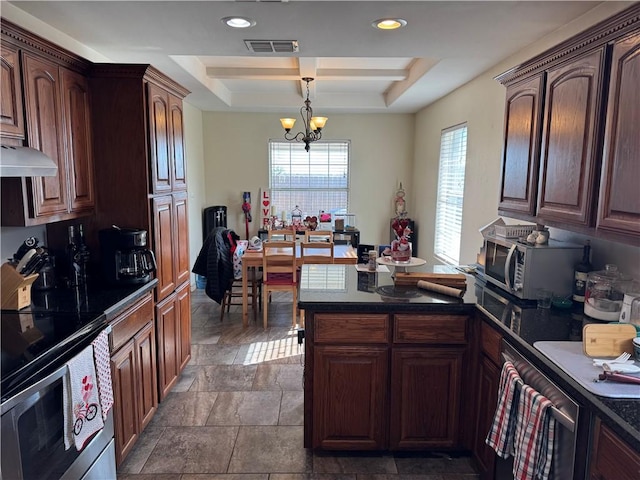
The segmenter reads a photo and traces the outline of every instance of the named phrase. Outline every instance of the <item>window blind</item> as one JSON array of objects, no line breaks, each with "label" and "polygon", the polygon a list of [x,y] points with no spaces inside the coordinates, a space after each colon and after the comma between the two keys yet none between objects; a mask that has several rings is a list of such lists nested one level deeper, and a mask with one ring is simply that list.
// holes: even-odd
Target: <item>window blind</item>
[{"label": "window blind", "polygon": [[446,262],[458,264],[459,260],[463,202],[467,143],[467,128],[466,123],[443,130],[441,134],[440,156],[436,210],[435,241],[434,252],[437,257]]},{"label": "window blind", "polygon": [[303,215],[317,215],[321,209],[328,213],[341,214],[348,213],[349,185],[349,155],[350,145],[349,141],[325,142],[314,142],[309,152],[305,151],[303,143],[272,140],[269,143],[269,185],[271,192],[271,204],[276,207],[278,214],[284,210],[288,216],[296,205],[302,210]]}]

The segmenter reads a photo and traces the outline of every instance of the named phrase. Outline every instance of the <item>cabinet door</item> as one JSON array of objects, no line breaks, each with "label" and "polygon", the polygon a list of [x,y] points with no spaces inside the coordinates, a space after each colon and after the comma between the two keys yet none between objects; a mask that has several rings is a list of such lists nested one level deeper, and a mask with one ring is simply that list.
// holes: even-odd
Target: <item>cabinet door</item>
[{"label": "cabinet door", "polygon": [[183,114],[183,103],[181,99],[173,95],[169,95],[170,121],[170,131],[171,137],[170,148],[171,182],[173,190],[186,190],[187,186],[186,169],[186,163],[184,151]]},{"label": "cabinet door", "polygon": [[387,406],[388,348],[377,347],[317,346],[314,353],[313,444],[313,448],[359,450],[380,450],[386,447]]},{"label": "cabinet door", "polygon": [[[156,288],[157,302],[163,299],[176,289],[176,264],[175,257],[174,226],[175,218],[173,204],[173,198],[170,194],[165,196],[156,197],[151,200],[151,206],[153,217],[153,223],[154,243],[153,247],[156,258],[157,267],[156,276],[158,280],[158,284]],[[182,232],[181,235],[187,235],[187,232]]]},{"label": "cabinet door", "polygon": [[640,476],[640,453],[636,451],[619,437],[597,417],[595,424],[593,442],[592,455],[590,463],[590,480],[637,480]]},{"label": "cabinet door", "polygon": [[461,398],[462,361],[465,349],[451,348],[434,349],[405,348],[399,347],[392,350],[391,376],[391,394],[390,435],[389,446],[392,450],[403,449],[453,448],[459,446],[460,428],[459,422]]},{"label": "cabinet door", "polygon": [[159,393],[160,401],[164,399],[175,383],[179,374],[180,340],[179,310],[176,300],[176,294],[173,294],[157,305],[156,310],[157,341],[158,347],[158,379]]},{"label": "cabinet door", "polygon": [[592,222],[593,211],[596,195],[595,189],[599,150],[598,136],[600,123],[599,116],[602,99],[602,74],[605,55],[601,48],[550,70],[546,81],[545,114],[541,157],[538,208],[537,214],[539,218],[559,221],[581,226],[589,226]]},{"label": "cabinet door", "polygon": [[640,190],[637,185],[640,174],[640,163],[637,156],[640,151],[640,135],[638,129],[640,122],[640,33],[615,42],[613,49],[611,74],[604,146],[603,162],[597,228],[626,234],[640,235]]},{"label": "cabinet door", "polygon": [[191,358],[191,299],[190,295],[191,291],[190,287],[190,283],[186,282],[178,288],[176,292],[177,296],[177,306],[179,314],[180,332],[179,330],[180,340],[179,372],[183,370]]},{"label": "cabinet door", "polygon": [[66,149],[68,160],[69,180],[71,207],[72,212],[80,213],[92,210],[95,204],[94,183],[94,173],[91,136],[89,87],[87,79],[80,74],[61,67],[60,72],[62,91],[64,125],[66,130]]},{"label": "cabinet door", "polygon": [[174,205],[173,205],[175,217],[174,221],[175,225],[173,232],[175,239],[174,251],[176,262],[175,268],[176,272],[176,284],[179,285],[190,279],[190,265],[189,248],[187,191],[173,194]]},{"label": "cabinet door", "polygon": [[25,135],[22,98],[22,85],[20,79],[18,49],[12,45],[3,43],[0,54],[0,130],[2,137],[6,137],[24,139]]},{"label": "cabinet door", "polygon": [[170,117],[169,94],[161,88],[148,82],[147,87],[148,96],[150,149],[151,191],[153,194],[170,192],[172,188],[171,183],[172,168],[170,160],[170,134],[169,129],[170,123]]},{"label": "cabinet door", "polygon": [[111,356],[111,365],[114,399],[115,445],[116,449],[116,464],[120,465],[135,443],[138,437],[139,429],[137,402],[136,375],[136,355],[133,339]]},{"label": "cabinet door", "polygon": [[477,394],[475,403],[477,407],[474,439],[473,448],[474,457],[481,469],[482,477],[488,479],[494,478],[494,470],[496,455],[494,450],[484,442],[491,426],[497,402],[500,375],[500,371],[485,355],[481,355],[481,359],[479,367],[479,381]]},{"label": "cabinet door", "polygon": [[136,357],[138,367],[136,372],[138,392],[137,398],[138,404],[138,416],[140,423],[139,427],[141,432],[151,420],[157,409],[158,403],[157,390],[155,334],[153,321],[151,321],[136,334],[134,338],[134,346],[137,358]]},{"label": "cabinet door", "polygon": [[27,129],[29,146],[44,152],[58,165],[57,175],[52,177],[33,177],[27,180],[31,185],[33,200],[31,216],[35,217],[50,216],[68,213],[68,187],[67,170],[65,165],[64,134],[62,123],[59,74],[57,65],[46,60],[23,53],[24,84],[27,118]]},{"label": "cabinet door", "polygon": [[544,82],[542,74],[521,83],[509,86],[506,93],[504,139],[501,170],[501,184],[499,210],[509,212],[518,212],[533,216],[535,215],[540,147],[540,133]]}]

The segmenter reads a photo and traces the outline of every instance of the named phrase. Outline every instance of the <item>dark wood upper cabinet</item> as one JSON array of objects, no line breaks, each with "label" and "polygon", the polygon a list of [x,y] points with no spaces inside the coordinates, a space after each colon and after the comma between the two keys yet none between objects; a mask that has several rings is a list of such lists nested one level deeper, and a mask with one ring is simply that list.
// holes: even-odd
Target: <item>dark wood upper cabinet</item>
[{"label": "dark wood upper cabinet", "polygon": [[506,96],[504,141],[501,167],[502,177],[499,210],[506,212],[519,212],[530,215],[535,215],[540,144],[539,144],[543,94],[543,75],[538,75],[532,79],[508,87]]},{"label": "dark wood upper cabinet", "polygon": [[620,39],[614,44],[612,56],[608,106],[606,124],[597,229],[640,236],[640,189],[638,185],[640,174],[640,33]]},{"label": "dark wood upper cabinet", "polygon": [[23,57],[25,101],[26,105],[28,145],[48,155],[58,166],[57,175],[52,177],[34,177],[27,180],[27,184],[31,184],[32,204],[33,209],[30,213],[33,218],[44,217],[44,223],[48,222],[51,216],[62,215],[66,214],[68,210],[68,183],[65,157],[64,130],[63,126],[60,82],[58,65],[50,61],[24,53]]},{"label": "dark wood upper cabinet", "polygon": [[70,211],[77,212],[93,209],[95,204],[91,125],[89,86],[86,77],[67,69],[61,69],[61,75],[64,127],[65,127],[66,149],[69,159],[67,166],[70,180],[69,184],[70,202]]},{"label": "dark wood upper cabinet", "polygon": [[505,130],[502,160],[499,213],[503,215],[619,242],[640,246],[640,192],[636,180],[640,175],[640,163],[636,160],[640,145],[640,2],[635,4],[495,78],[506,87]]},{"label": "dark wood upper cabinet", "polygon": [[169,94],[163,89],[153,84],[147,84],[148,92],[150,149],[151,174],[151,188],[153,194],[168,192],[172,191],[171,178],[169,123],[170,119]]},{"label": "dark wood upper cabinet", "polygon": [[182,100],[174,95],[169,94],[170,128],[171,139],[170,146],[170,157],[172,168],[172,186],[174,191],[187,189],[186,162],[184,150],[183,105]]},{"label": "dark wood upper cabinet", "polygon": [[0,54],[0,133],[3,138],[13,138],[24,139],[25,135],[24,116],[23,117],[22,86],[20,76],[19,53],[17,48],[9,44],[3,45]]},{"label": "dark wood upper cabinet", "polygon": [[537,214],[539,218],[586,226],[590,225],[594,203],[597,194],[595,182],[599,165],[599,114],[602,101],[603,82],[602,78],[605,56],[604,47],[549,70],[547,75],[540,169],[540,177]]}]

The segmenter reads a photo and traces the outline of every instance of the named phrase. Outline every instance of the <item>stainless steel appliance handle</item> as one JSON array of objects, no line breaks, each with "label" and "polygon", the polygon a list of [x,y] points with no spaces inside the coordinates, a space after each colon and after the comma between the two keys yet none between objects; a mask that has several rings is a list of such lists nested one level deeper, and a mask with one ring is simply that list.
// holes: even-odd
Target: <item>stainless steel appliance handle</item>
[{"label": "stainless steel appliance handle", "polygon": [[[576,426],[575,421],[570,417],[560,410],[554,406],[551,406],[550,409],[553,417],[566,428],[571,432],[575,432]],[[515,364],[514,359],[507,353],[503,351],[502,354],[503,361],[508,361]],[[521,385],[517,384],[520,385],[516,388],[521,388]],[[533,365],[528,364],[533,368]]]},{"label": "stainless steel appliance handle", "polygon": [[145,272],[147,273],[151,273],[156,271],[157,266],[154,252],[151,250],[147,250],[144,252],[145,260]]},{"label": "stainless steel appliance handle", "polygon": [[513,291],[513,287],[511,283],[510,277],[511,271],[511,260],[516,249],[518,245],[514,244],[510,247],[506,258],[504,270],[505,278],[505,283],[507,287],[510,291]]}]

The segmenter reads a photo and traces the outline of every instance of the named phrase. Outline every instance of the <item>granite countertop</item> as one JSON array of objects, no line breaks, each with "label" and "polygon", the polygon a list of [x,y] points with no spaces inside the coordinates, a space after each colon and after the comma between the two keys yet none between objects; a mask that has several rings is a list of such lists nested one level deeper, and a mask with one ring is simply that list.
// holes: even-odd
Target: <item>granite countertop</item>
[{"label": "granite countertop", "polygon": [[59,288],[43,291],[31,290],[31,305],[22,309],[19,313],[86,313],[105,314],[107,321],[111,320],[145,293],[151,291],[157,284],[158,280],[152,279],[147,282],[138,284],[113,286],[96,283],[90,283],[86,286],[74,288]]},{"label": "granite countertop", "polygon": [[[303,265],[299,292],[299,308],[316,312],[322,311],[431,312],[469,312],[479,310],[496,329],[529,360],[577,401],[597,415],[618,434],[637,450],[640,450],[640,400],[607,398],[590,393],[532,345],[539,341],[582,341],[582,329],[585,324],[598,322],[584,316],[580,309],[538,309],[534,302],[522,302],[477,278],[467,274],[467,288],[463,298],[455,298],[413,287],[399,286],[395,288],[391,272],[369,272],[357,271],[353,265]],[[449,273],[461,273],[451,266],[424,266],[410,267],[410,272]]]}]

